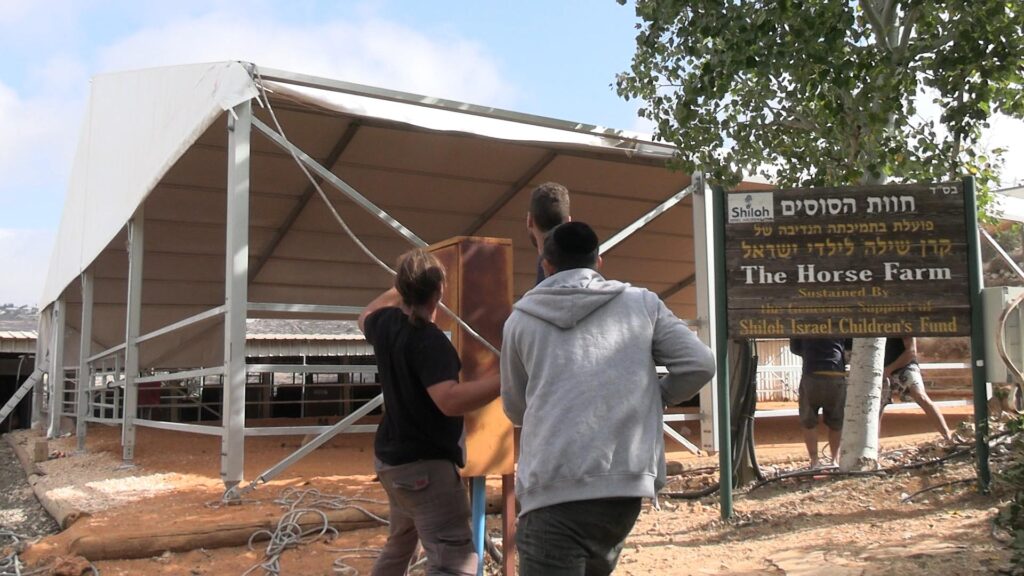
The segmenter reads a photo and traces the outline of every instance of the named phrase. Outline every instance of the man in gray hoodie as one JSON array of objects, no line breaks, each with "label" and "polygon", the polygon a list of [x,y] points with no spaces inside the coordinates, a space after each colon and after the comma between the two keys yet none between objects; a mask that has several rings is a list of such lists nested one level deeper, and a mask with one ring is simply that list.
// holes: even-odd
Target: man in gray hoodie
[{"label": "man in gray hoodie", "polygon": [[[598,237],[585,222],[568,222],[553,229],[544,240],[543,265],[548,277],[519,301],[505,325],[501,359],[501,394],[506,415],[521,428],[521,446],[515,489],[521,508],[516,538],[520,558],[519,575],[595,575],[612,573],[626,538],[640,513],[642,498],[654,498],[666,479],[662,425],[663,407],[692,398],[715,374],[715,361],[709,348],[650,291],[603,278],[599,273]],[[665,365],[669,375],[659,379],[655,365]]]}]

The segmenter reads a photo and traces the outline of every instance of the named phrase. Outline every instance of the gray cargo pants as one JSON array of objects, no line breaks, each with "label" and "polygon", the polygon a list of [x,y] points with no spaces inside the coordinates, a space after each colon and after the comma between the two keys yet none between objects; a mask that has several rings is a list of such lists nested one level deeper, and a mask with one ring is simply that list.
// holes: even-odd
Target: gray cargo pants
[{"label": "gray cargo pants", "polygon": [[421,541],[427,556],[427,575],[458,575],[475,576],[477,569],[478,557],[473,547],[468,499],[465,487],[453,463],[445,460],[425,460],[397,466],[389,466],[377,460],[376,464],[378,477],[389,497],[390,511],[390,530],[388,540],[372,570],[372,576],[398,576],[404,574],[416,547],[417,540]]}]

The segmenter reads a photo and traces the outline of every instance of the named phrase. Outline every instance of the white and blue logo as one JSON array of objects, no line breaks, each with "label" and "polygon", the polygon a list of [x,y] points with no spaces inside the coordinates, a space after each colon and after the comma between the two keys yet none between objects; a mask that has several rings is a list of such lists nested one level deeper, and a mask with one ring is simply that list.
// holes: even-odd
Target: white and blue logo
[{"label": "white and blue logo", "polygon": [[774,205],[772,192],[737,192],[728,195],[727,216],[728,223],[742,223],[774,221]]}]

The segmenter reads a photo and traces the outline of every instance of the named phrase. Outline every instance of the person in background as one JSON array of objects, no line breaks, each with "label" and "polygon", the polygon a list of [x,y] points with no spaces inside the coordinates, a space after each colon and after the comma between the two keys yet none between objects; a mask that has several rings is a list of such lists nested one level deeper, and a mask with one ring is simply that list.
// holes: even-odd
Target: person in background
[{"label": "person in background", "polygon": [[470,382],[458,382],[461,363],[449,338],[433,322],[444,291],[445,270],[434,255],[419,249],[403,254],[398,263],[395,286],[374,299],[359,316],[358,325],[375,351],[384,400],[384,412],[375,437],[375,469],[388,496],[390,508],[389,537],[371,573],[378,576],[403,575],[420,539],[427,556],[427,574],[476,575],[478,559],[472,543],[468,497],[457,468],[464,465],[462,415],[483,406],[498,397],[500,388],[497,373]]},{"label": "person in background", "polygon": [[[521,510],[516,534],[520,576],[557,575],[606,575],[615,568],[621,549],[640,512],[643,498],[654,498],[666,480],[662,419],[664,406],[692,398],[715,374],[715,360],[709,348],[650,291],[603,278],[599,273],[598,237],[586,223],[570,222],[555,227],[543,241],[543,266],[548,277],[518,301],[505,325],[501,361],[501,394],[506,415],[522,432],[515,487]],[[659,379],[655,366],[665,365],[669,375]]]},{"label": "person in background", "polygon": [[526,225],[531,243],[538,251],[537,275],[536,283],[538,284],[544,280],[545,274],[541,264],[541,254],[543,247],[545,235],[556,226],[571,221],[569,192],[565,186],[554,182],[545,182],[536,187],[532,192],[529,209],[527,213]]},{"label": "person in background", "polygon": [[891,337],[886,339],[883,375],[883,390],[879,418],[879,427],[885,407],[898,397],[904,400],[913,399],[929,417],[945,440],[950,440],[950,431],[942,414],[935,405],[925,391],[924,384],[917,358],[916,339],[912,337]]},{"label": "person in background", "polygon": [[799,386],[799,417],[811,468],[817,468],[821,465],[818,453],[818,415],[820,410],[824,422],[828,429],[828,439],[832,464],[837,462],[843,423],[847,381],[846,372],[845,351],[853,347],[850,339],[808,339],[792,338],[790,342],[791,351],[803,359],[802,374]]}]

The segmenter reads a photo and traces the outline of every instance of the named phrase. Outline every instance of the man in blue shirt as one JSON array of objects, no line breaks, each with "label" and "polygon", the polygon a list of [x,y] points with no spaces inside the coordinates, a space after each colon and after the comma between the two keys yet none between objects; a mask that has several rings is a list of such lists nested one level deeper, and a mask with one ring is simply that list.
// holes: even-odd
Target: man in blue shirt
[{"label": "man in blue shirt", "polygon": [[847,382],[844,352],[852,347],[852,341],[848,339],[803,339],[793,338],[790,342],[791,351],[803,359],[802,374],[799,387],[799,417],[810,462],[810,468],[819,468],[817,433],[819,409],[822,414],[822,418],[829,430],[829,444],[832,463],[837,461],[843,422]]}]

